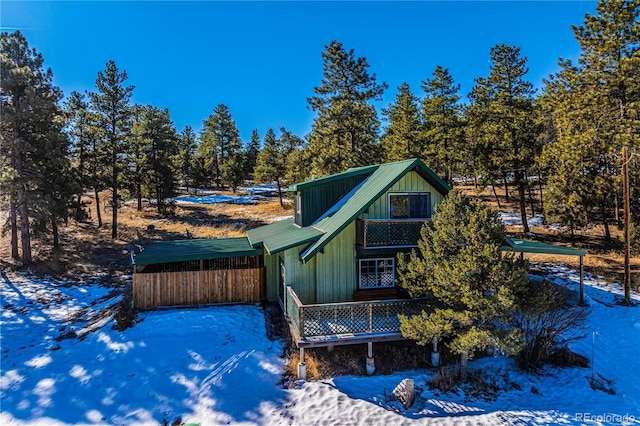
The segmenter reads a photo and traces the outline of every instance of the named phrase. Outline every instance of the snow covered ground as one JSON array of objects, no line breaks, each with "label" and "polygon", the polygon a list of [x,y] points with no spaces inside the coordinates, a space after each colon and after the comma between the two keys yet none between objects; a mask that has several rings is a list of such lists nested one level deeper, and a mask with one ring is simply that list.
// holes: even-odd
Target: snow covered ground
[{"label": "snow covered ground", "polygon": [[[350,424],[394,425],[417,424],[453,425],[484,424],[526,425],[563,424],[640,424],[640,307],[628,308],[614,304],[621,292],[619,285],[609,284],[587,274],[585,295],[590,307],[589,321],[585,326],[585,337],[571,348],[591,359],[594,352],[594,372],[611,381],[615,394],[590,389],[591,368],[547,368],[542,375],[527,375],[515,369],[511,360],[498,357],[471,361],[470,369],[480,369],[512,387],[488,401],[460,394],[437,394],[424,385],[434,375],[432,370],[407,371],[368,377],[344,376],[318,382],[303,382],[286,390],[281,383],[283,342],[268,339],[262,307],[254,305],[223,306],[197,309],[164,310],[139,314],[140,323],[122,332],[112,329],[114,322],[105,309],[119,300],[99,279],[78,285],[47,279],[41,280],[25,274],[4,273],[1,281],[1,320],[0,425],[114,424],[119,425],[170,423],[180,418],[182,422],[204,425],[235,424],[267,425]],[[418,392],[414,405],[407,410],[387,397],[403,378],[414,378]],[[542,272],[562,286],[577,289],[577,272],[561,266],[541,266]]]}]

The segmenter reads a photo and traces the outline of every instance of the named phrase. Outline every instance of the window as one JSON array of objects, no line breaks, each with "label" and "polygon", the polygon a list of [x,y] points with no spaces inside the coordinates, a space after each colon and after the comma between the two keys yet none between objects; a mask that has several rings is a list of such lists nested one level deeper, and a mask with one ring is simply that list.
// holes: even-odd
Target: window
[{"label": "window", "polygon": [[374,259],[359,259],[359,274],[360,278],[359,283],[359,288],[364,289],[394,287],[394,270],[395,258],[378,258]]},{"label": "window", "polygon": [[426,219],[431,217],[430,206],[430,193],[426,192],[417,192],[413,193],[393,193],[389,194],[389,219]]}]

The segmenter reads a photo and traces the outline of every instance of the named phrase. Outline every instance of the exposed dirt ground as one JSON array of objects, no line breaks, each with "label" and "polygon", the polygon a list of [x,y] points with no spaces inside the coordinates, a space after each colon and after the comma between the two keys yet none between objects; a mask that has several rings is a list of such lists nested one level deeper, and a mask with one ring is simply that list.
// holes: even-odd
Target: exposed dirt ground
[{"label": "exposed dirt ground", "polygon": [[[94,201],[92,197],[87,197],[92,216],[87,222],[79,223],[71,221],[60,229],[62,249],[59,253],[52,252],[50,235],[39,236],[32,241],[34,264],[33,269],[36,273],[72,277],[98,271],[114,274],[126,274],[132,272],[126,248],[127,243],[145,244],[154,240],[185,239],[190,235],[196,238],[243,236],[247,230],[272,222],[280,217],[293,215],[290,203],[281,208],[277,198],[264,198],[253,204],[217,204],[211,205],[177,204],[174,216],[162,217],[155,207],[147,205],[139,212],[135,205],[127,203],[118,210],[118,239],[111,240],[111,210],[102,210],[103,227],[98,227]],[[612,241],[605,241],[603,224],[576,231],[575,246],[587,250],[588,254],[585,258],[585,269],[614,281],[622,282],[623,267],[622,234],[615,223],[610,223]],[[570,245],[569,231],[552,229],[546,226],[532,226],[530,230],[534,234],[524,235],[521,227],[508,226],[509,235],[546,242]],[[8,233],[0,236],[0,264],[6,268],[20,268],[20,263],[10,258],[10,242]],[[570,256],[526,255],[529,260],[537,262],[556,262],[565,263],[577,268],[580,259]],[[497,209],[498,205],[493,192],[490,188],[479,191],[470,186],[459,186],[463,191],[473,197],[484,200]],[[520,211],[514,190],[508,203],[502,188],[496,188],[502,211]],[[632,257],[632,288],[640,285],[640,257]],[[534,192],[532,196],[535,213],[541,213],[539,195]],[[101,196],[103,207],[109,194],[104,192]],[[0,220],[4,223],[7,212],[3,212]],[[531,216],[531,206],[527,203],[527,211]]]}]

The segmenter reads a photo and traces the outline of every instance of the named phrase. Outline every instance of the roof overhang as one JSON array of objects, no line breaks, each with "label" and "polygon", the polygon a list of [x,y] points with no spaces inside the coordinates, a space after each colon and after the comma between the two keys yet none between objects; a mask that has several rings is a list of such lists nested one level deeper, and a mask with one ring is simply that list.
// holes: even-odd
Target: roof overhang
[{"label": "roof overhang", "polygon": [[577,256],[582,257],[586,255],[587,251],[558,245],[553,245],[540,242],[506,237],[501,247],[501,251],[509,252],[547,254]]},{"label": "roof overhang", "polygon": [[212,239],[193,239],[170,241],[160,241],[154,242],[145,247],[143,251],[136,255],[133,261],[134,265],[146,265],[178,262],[215,259],[250,256],[258,256],[262,254],[262,249],[252,247],[249,243],[248,239],[244,237],[238,238]]}]

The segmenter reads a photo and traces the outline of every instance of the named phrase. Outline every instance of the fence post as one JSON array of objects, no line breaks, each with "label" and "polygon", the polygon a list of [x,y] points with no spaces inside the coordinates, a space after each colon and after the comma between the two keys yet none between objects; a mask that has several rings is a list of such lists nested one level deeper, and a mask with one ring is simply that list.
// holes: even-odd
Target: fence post
[{"label": "fence post", "polygon": [[299,322],[298,327],[301,339],[305,337],[304,312],[304,308],[302,306],[298,306],[299,314]]},{"label": "fence post", "polygon": [[372,333],[373,331],[373,321],[372,316],[373,318],[372,309],[372,305],[370,302],[368,305],[369,332]]}]

